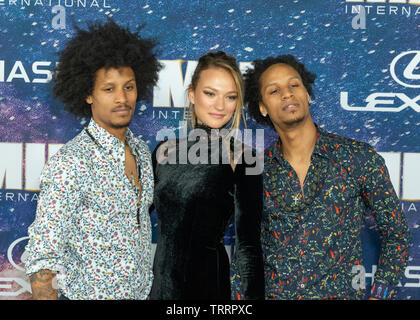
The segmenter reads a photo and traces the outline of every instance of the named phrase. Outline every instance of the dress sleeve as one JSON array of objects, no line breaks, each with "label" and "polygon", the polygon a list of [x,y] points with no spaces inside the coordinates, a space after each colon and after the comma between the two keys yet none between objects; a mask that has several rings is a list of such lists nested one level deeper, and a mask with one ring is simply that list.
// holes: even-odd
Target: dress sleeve
[{"label": "dress sleeve", "polygon": [[246,164],[238,164],[235,170],[235,190],[234,194],[235,208],[235,227],[236,237],[235,244],[236,248],[234,260],[239,273],[241,289],[245,299],[253,300],[256,299],[264,299],[264,271],[261,244],[260,236],[261,232],[261,220],[263,204],[263,183],[261,174],[254,175],[246,174]]},{"label": "dress sleeve", "polygon": [[154,179],[156,180],[156,174],[157,158],[157,153],[159,148],[162,144],[165,141],[163,141],[159,143],[158,144],[153,151],[151,155],[151,159],[153,168]]},{"label": "dress sleeve", "polygon": [[[165,151],[167,151],[163,148],[169,148],[165,145],[168,145],[167,139],[163,141],[159,142],[153,151],[151,155],[152,169],[153,171],[154,185],[157,185],[158,181],[157,172],[156,174],[157,168],[158,164],[159,166],[158,160],[158,156],[162,158],[166,156]],[[155,205],[153,201],[151,205],[149,208],[149,214],[151,214],[155,209]]]},{"label": "dress sleeve", "polygon": [[64,272],[64,265],[63,261],[66,247],[66,240],[68,235],[67,222],[72,213],[77,211],[79,194],[75,180],[74,170],[71,169],[71,165],[52,160],[46,165],[41,176],[40,191],[35,220],[28,229],[29,241],[25,249],[25,262],[27,276],[44,269],[56,272]]},{"label": "dress sleeve", "polygon": [[371,296],[375,298],[385,299],[390,298],[395,294],[395,289],[402,277],[408,261],[408,254],[410,239],[410,234],[408,226],[398,198],[391,183],[389,174],[383,158],[371,148],[368,153],[370,157],[363,166],[365,172],[362,177],[362,197],[365,204],[371,212],[377,225],[381,238],[381,251],[379,259],[377,271],[374,277],[374,283],[372,287]]}]

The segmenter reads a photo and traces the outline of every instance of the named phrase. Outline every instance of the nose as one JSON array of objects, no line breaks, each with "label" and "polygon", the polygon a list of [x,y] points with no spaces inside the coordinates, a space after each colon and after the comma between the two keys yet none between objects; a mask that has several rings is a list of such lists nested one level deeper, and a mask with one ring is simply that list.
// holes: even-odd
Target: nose
[{"label": "nose", "polygon": [[223,111],[225,108],[225,101],[223,97],[218,97],[216,101],[215,102],[214,106],[216,110],[221,111]]},{"label": "nose", "polygon": [[126,91],[123,89],[119,89],[115,91],[115,102],[118,104],[125,104],[127,102],[127,98]]},{"label": "nose", "polygon": [[286,100],[292,97],[293,95],[292,90],[291,92],[290,88],[287,87],[282,90],[282,94],[281,96],[282,100]]}]

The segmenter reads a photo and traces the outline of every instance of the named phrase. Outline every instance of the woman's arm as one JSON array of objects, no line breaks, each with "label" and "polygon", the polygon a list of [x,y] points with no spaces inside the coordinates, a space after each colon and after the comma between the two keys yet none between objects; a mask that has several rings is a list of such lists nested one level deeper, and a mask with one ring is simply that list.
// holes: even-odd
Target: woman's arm
[{"label": "woman's arm", "polygon": [[261,234],[261,220],[263,205],[263,182],[261,174],[255,175],[246,175],[246,164],[237,164],[235,171],[235,191],[234,195],[235,207],[235,224],[236,238],[235,242],[236,250],[236,263],[239,271],[244,299],[264,299],[264,272],[262,252],[260,236]]}]

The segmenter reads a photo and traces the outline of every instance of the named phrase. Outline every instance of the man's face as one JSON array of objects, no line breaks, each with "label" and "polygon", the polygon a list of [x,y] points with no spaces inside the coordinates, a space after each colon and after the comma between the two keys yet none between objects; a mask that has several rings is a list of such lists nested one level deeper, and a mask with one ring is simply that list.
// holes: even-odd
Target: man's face
[{"label": "man's face", "polygon": [[299,74],[294,68],[286,64],[276,64],[269,67],[262,75],[260,79],[260,91],[262,99],[259,105],[261,114],[269,116],[275,128],[279,128],[286,129],[297,125],[302,122],[310,116],[309,109],[309,104],[310,98]]},{"label": "man's face", "polygon": [[91,95],[86,98],[86,102],[91,105],[92,113],[92,117],[99,126],[111,133],[116,129],[127,127],[130,123],[135,110],[137,95],[136,80],[133,70],[129,67],[122,67],[118,68],[110,68],[108,69],[102,68],[97,71],[93,91]]}]

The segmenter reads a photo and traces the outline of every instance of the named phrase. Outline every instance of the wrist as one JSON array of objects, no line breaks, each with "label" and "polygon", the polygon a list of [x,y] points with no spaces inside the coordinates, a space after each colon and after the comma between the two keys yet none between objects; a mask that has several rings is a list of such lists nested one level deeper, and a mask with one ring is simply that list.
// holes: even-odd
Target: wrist
[{"label": "wrist", "polygon": [[374,283],[371,290],[369,299],[371,298],[379,300],[386,299],[391,299],[395,294],[395,288],[391,286],[385,284],[379,283]]}]

